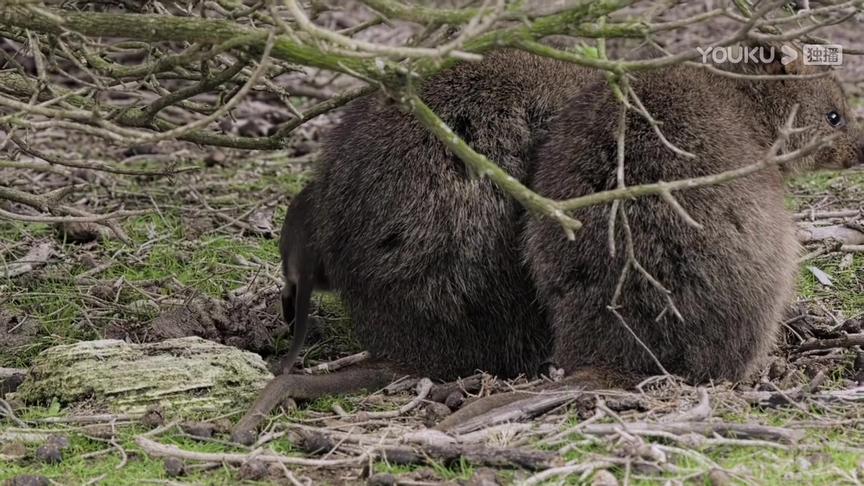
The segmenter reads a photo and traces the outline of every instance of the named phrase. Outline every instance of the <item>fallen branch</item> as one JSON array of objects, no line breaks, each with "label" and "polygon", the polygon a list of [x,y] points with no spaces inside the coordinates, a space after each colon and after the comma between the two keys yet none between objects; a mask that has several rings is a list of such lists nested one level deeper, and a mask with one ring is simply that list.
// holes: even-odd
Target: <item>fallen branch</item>
[{"label": "fallen branch", "polygon": [[793,216],[795,220],[809,220],[811,221],[821,219],[844,218],[854,217],[860,215],[862,211],[855,209],[846,209],[848,210],[826,211],[806,211],[797,213]]},{"label": "fallen branch", "polygon": [[646,436],[672,434],[678,435],[687,434],[697,434],[709,437],[716,435],[735,438],[745,438],[769,440],[792,444],[796,443],[804,437],[804,432],[776,427],[753,424],[740,424],[734,423],[701,421],[697,422],[662,423],[634,422],[630,423],[590,424],[575,428],[576,432],[588,435],[613,435],[623,430],[632,435]]},{"label": "fallen branch", "polygon": [[162,444],[142,436],[135,438],[135,443],[148,454],[157,457],[173,457],[184,460],[214,463],[223,463],[237,465],[241,465],[252,460],[268,463],[279,463],[289,465],[316,467],[350,467],[359,466],[368,461],[369,457],[365,455],[343,459],[310,459],[265,453],[257,454],[253,452],[248,454],[234,453],[208,453],[185,450],[173,445]]},{"label": "fallen branch", "polygon": [[373,412],[368,412],[365,414],[357,416],[362,417],[366,420],[371,419],[394,418],[404,415],[417,407],[424,401],[425,401],[433,386],[433,383],[427,378],[423,378],[417,385],[417,396],[408,403],[397,410]]},{"label": "fallen branch", "polygon": [[331,372],[365,361],[371,356],[367,350],[362,352],[351,355],[332,361],[319,364],[315,366],[303,369],[304,374],[321,374]]},{"label": "fallen branch", "polygon": [[798,241],[802,243],[812,243],[832,239],[840,242],[846,245],[859,245],[864,244],[864,233],[844,225],[833,225],[820,227],[799,228],[797,235]]},{"label": "fallen branch", "polygon": [[447,463],[455,462],[463,459],[476,466],[495,467],[517,467],[532,470],[542,470],[555,466],[558,461],[558,455],[550,452],[515,448],[486,447],[476,444],[454,444],[444,445],[429,445],[410,447],[385,447],[380,450],[381,457],[391,463],[406,465],[411,464],[433,464],[439,461]]},{"label": "fallen branch", "polygon": [[586,393],[580,390],[573,390],[565,392],[546,393],[513,402],[505,406],[497,408],[472,418],[453,428],[451,432],[457,435],[476,431],[488,427],[506,422],[511,422],[527,420],[545,413],[580,397]]},{"label": "fallen branch", "polygon": [[797,347],[796,352],[802,352],[816,350],[838,348],[846,348],[864,345],[864,333],[858,333],[856,334],[849,334],[839,338],[812,340],[802,343]]}]

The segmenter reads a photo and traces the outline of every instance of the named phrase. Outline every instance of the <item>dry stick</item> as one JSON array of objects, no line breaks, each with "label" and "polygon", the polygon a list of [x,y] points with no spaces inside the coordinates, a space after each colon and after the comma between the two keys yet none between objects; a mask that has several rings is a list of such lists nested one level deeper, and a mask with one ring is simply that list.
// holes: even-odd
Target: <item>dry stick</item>
[{"label": "dry stick", "polygon": [[[676,315],[682,320],[681,316],[671,299],[671,292],[666,288],[641,266],[636,258],[633,239],[625,209],[625,202],[620,202],[618,206],[612,208],[617,210],[617,214],[621,217],[622,225],[625,235],[625,249],[627,254],[625,263],[620,275],[610,305],[606,308],[613,313],[624,328],[649,355],[663,375],[671,376],[651,349],[635,332],[627,323],[623,316],[618,311],[618,301],[631,267],[638,269],[654,287],[663,292],[667,299],[667,307],[671,307]],[[622,103],[619,113],[616,150],[616,158],[617,162],[616,175],[618,189],[625,189],[625,168],[626,120],[627,108],[626,104]],[[614,242],[614,226],[609,227],[609,240]],[[686,216],[685,220],[692,219],[684,212]]]},{"label": "dry stick", "polygon": [[795,235],[800,243],[808,243],[829,240],[835,240],[847,245],[857,245],[864,244],[864,233],[856,229],[843,225],[838,225],[815,227],[806,227],[802,228],[799,224],[799,228]]},{"label": "dry stick", "polygon": [[21,428],[28,428],[28,425],[16,416],[14,410],[8,402],[0,397],[0,417],[5,417],[17,426]]},{"label": "dry stick", "polygon": [[380,453],[383,459],[400,464],[432,464],[444,462],[448,463],[464,459],[468,462],[479,466],[494,467],[517,467],[532,470],[540,470],[547,469],[553,466],[557,458],[556,454],[549,452],[515,448],[488,447],[476,444],[454,444],[416,445],[412,447],[393,447],[385,446],[380,448]]},{"label": "dry stick", "polygon": [[[374,444],[373,448],[386,460],[401,464],[431,464],[456,461],[464,459],[478,466],[505,467],[519,467],[534,470],[543,469],[553,466],[558,458],[554,453],[519,448],[493,447],[471,443],[458,443],[447,434],[426,430],[407,434],[400,437],[376,436],[369,434],[347,433],[329,430],[324,435],[338,440],[340,444],[353,444],[363,447],[370,444]],[[290,428],[322,435],[321,429],[292,423]],[[268,441],[280,437],[285,433],[273,433]]]},{"label": "dry stick", "polygon": [[6,219],[25,222],[40,223],[99,223],[106,222],[113,219],[119,219],[150,213],[146,210],[120,210],[105,214],[85,216],[38,216],[18,214],[10,212],[0,209],[0,219]]},{"label": "dry stick", "polygon": [[[627,432],[631,434],[649,436],[656,433],[669,433],[678,435],[687,434],[697,434],[710,437],[716,435],[749,438],[777,441],[792,444],[796,443],[805,435],[803,431],[793,430],[776,427],[753,424],[744,424],[720,422],[701,421],[697,422],[683,422],[656,423],[642,422],[626,422]],[[589,424],[582,427],[576,427],[577,432],[590,435],[611,435],[616,434],[620,431],[621,425],[617,424]]]},{"label": "dry stick", "polygon": [[150,123],[153,119],[162,109],[188,99],[216,88],[232,79],[246,66],[246,62],[238,59],[229,67],[211,77],[202,78],[199,82],[194,85],[179,89],[168,94],[152,102],[143,110],[142,115],[146,123]]},{"label": "dry stick", "polygon": [[[92,124],[103,129],[114,140],[121,141],[128,137],[141,136],[137,130],[122,127],[107,121],[94,112],[74,109],[59,109],[49,108],[38,105],[32,105],[10,98],[4,96],[0,96],[0,106],[4,106],[18,111],[19,112],[44,116],[50,118],[73,121]],[[8,123],[15,115],[7,115],[0,119],[0,122]]]},{"label": "dry stick", "polygon": [[502,423],[529,419],[547,412],[582,396],[587,392],[580,390],[568,390],[554,393],[542,393],[535,396],[513,402],[505,406],[497,408],[472,418],[453,428],[450,432],[457,435],[464,434]]},{"label": "dry stick", "polygon": [[394,411],[367,412],[365,416],[370,419],[395,418],[406,414],[421,404],[429,394],[433,386],[432,381],[427,378],[423,378],[417,385],[417,396],[407,404]]},{"label": "dry stick", "polygon": [[49,417],[34,419],[33,422],[51,424],[77,424],[81,425],[88,424],[103,424],[125,422],[130,422],[141,417],[144,414],[121,414],[117,415],[111,414],[100,414],[96,415],[89,415],[58,417]]},{"label": "dry stick", "polygon": [[861,215],[861,209],[842,209],[838,211],[801,211],[800,213],[796,213],[792,216],[796,221],[805,220],[812,221],[818,219],[845,218],[850,218]]},{"label": "dry stick", "polygon": [[324,460],[310,459],[262,453],[258,454],[252,453],[247,454],[233,453],[207,453],[185,450],[173,445],[163,444],[139,435],[135,440],[136,444],[144,450],[147,454],[158,457],[174,457],[185,460],[240,465],[252,459],[268,463],[279,463],[290,465],[317,467],[352,467],[362,465],[367,459],[367,454],[355,457],[343,459]]},{"label": "dry stick", "polygon": [[[283,0],[286,6],[301,29],[314,37],[340,45],[356,53],[355,55],[368,53],[399,58],[442,58],[450,56],[456,59],[476,61],[483,59],[481,55],[456,50],[459,46],[460,42],[451,42],[436,48],[406,47],[397,47],[363,41],[351,38],[330,30],[316,26],[305,14],[295,0]],[[351,55],[347,51],[344,55]],[[484,13],[480,12],[478,16]]]},{"label": "dry stick", "polygon": [[[177,136],[181,140],[206,145],[258,150],[274,150],[283,148],[282,138],[270,137],[261,138],[224,135],[205,130],[196,130]],[[60,120],[54,120],[46,122],[30,122],[20,119],[15,121],[15,125],[36,129],[55,127],[71,129],[119,142],[123,142],[124,138],[112,132],[87,125]],[[37,89],[35,81],[16,73],[8,72],[0,72],[0,90],[18,96],[27,96]],[[140,125],[140,117],[132,110],[118,114],[115,121],[121,125],[136,127]],[[164,131],[178,128],[175,124],[158,117],[153,122],[153,127],[147,127],[160,131]],[[84,109],[95,109],[96,105],[90,99],[80,98],[71,99],[70,103]],[[56,92],[65,92],[60,88],[52,86],[51,91]]]},{"label": "dry stick", "polygon": [[694,407],[682,412],[667,415],[659,419],[663,422],[699,421],[710,418],[712,411],[709,394],[705,388],[700,387],[696,390],[699,396],[699,403]]},{"label": "dry stick", "polygon": [[117,218],[140,214],[147,211],[118,211],[107,217],[96,216],[86,211],[68,205],[59,205],[59,201],[79,187],[75,186],[67,186],[43,195],[30,194],[8,187],[0,186],[0,199],[5,199],[32,207],[41,211],[71,215],[71,217],[57,218],[38,216],[25,216],[0,210],[0,217],[16,220],[42,222],[67,222],[71,221],[90,222],[101,222],[105,225],[124,243],[131,244],[131,241],[120,226],[109,220],[113,218]]},{"label": "dry stick", "polygon": [[144,170],[128,169],[121,167],[117,167],[101,162],[86,162],[82,160],[68,160],[47,154],[39,150],[34,149],[26,142],[16,135],[12,135],[11,138],[22,152],[43,160],[49,163],[77,169],[86,169],[113,174],[144,176],[165,176],[178,174],[195,170],[199,170],[197,166],[183,167],[177,169],[159,170]]},{"label": "dry stick", "polygon": [[864,333],[859,333],[855,334],[850,334],[839,338],[815,340],[808,341],[801,344],[795,351],[800,353],[805,351],[831,349],[834,348],[846,348],[864,345]]},{"label": "dry stick", "polygon": [[377,88],[373,86],[366,86],[355,88],[325,100],[311,107],[307,110],[298,118],[289,121],[279,126],[274,136],[276,138],[282,138],[286,136],[293,130],[304,123],[320,115],[333,110],[357,98],[374,92]]},{"label": "dry stick", "polygon": [[339,369],[359,363],[369,359],[371,355],[367,350],[362,352],[347,356],[333,361],[322,363],[312,367],[303,369],[303,372],[310,375],[319,374],[335,371]]},{"label": "dry stick", "polygon": [[521,486],[530,486],[541,483],[551,478],[558,476],[568,476],[574,474],[589,474],[599,469],[605,469],[620,465],[620,461],[615,461],[602,460],[551,468],[531,476],[520,483],[517,483]]},{"label": "dry stick", "polygon": [[261,58],[256,68],[246,82],[234,96],[226,103],[211,114],[187,124],[162,132],[156,134],[143,137],[133,141],[135,145],[147,144],[182,136],[182,135],[206,126],[218,119],[235,107],[248,94],[257,82],[267,65],[270,53],[274,45],[275,34],[269,33]]}]

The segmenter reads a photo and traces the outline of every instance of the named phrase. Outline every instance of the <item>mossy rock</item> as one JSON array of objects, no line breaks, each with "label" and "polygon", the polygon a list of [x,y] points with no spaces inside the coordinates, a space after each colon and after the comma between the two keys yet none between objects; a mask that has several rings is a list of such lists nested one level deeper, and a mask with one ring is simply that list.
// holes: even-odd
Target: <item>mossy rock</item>
[{"label": "mossy rock", "polygon": [[105,409],[119,413],[138,413],[153,405],[160,405],[163,409],[191,413],[222,411],[247,403],[273,377],[262,360],[258,355],[195,337],[186,337],[147,344],[132,344],[117,340],[86,341],[75,344],[57,346],[46,350],[37,356],[24,382],[15,394],[16,398],[26,403],[45,404],[57,399],[63,406],[87,401],[88,408]]}]

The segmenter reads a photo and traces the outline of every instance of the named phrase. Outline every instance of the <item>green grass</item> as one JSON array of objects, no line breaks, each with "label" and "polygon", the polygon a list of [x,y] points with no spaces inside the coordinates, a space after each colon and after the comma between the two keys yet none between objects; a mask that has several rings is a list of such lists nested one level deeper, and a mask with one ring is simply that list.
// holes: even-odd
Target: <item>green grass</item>
[{"label": "green grass", "polygon": [[[848,267],[841,270],[840,265],[842,256],[834,255],[806,262],[800,273],[798,289],[801,298],[823,300],[830,302],[829,308],[842,311],[843,315],[848,318],[864,313],[864,254],[857,253],[852,256],[852,264]],[[829,275],[832,281],[832,286],[823,285],[806,267],[813,266],[823,271]]]}]

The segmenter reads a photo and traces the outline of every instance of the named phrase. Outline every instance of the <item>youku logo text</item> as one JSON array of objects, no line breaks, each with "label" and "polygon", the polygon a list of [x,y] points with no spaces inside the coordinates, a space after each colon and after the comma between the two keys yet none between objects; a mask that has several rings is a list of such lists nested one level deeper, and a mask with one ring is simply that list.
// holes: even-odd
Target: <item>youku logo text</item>
[{"label": "youku logo text", "polygon": [[780,48],[778,53],[776,48],[772,46],[763,46],[749,47],[737,46],[696,48],[697,52],[701,55],[703,63],[711,63],[715,64],[730,63],[736,64],[740,63],[767,64],[774,63],[779,54],[781,64],[786,65],[796,61],[800,58],[803,65],[839,66],[843,64],[843,53],[842,46],[834,44],[805,44],[800,51],[790,45],[784,45]]}]

